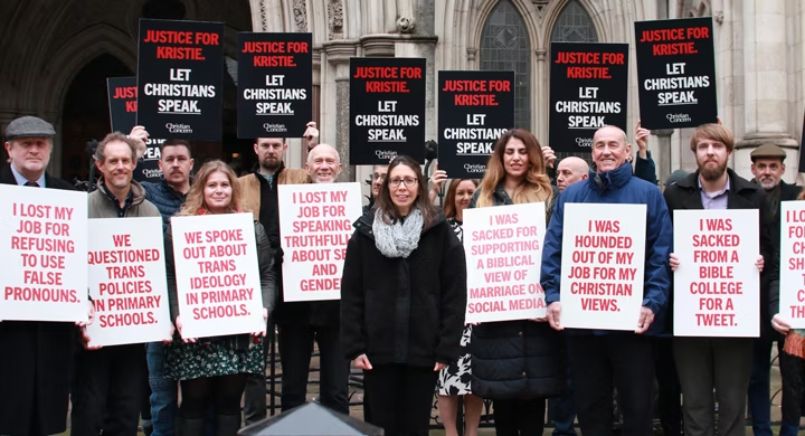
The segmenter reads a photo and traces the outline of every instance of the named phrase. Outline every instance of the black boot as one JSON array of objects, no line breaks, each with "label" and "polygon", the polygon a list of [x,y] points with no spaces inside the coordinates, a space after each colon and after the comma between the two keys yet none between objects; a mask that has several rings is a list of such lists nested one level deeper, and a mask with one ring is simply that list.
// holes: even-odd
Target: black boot
[{"label": "black boot", "polygon": [[241,419],[240,415],[217,415],[216,436],[236,436],[241,424]]}]

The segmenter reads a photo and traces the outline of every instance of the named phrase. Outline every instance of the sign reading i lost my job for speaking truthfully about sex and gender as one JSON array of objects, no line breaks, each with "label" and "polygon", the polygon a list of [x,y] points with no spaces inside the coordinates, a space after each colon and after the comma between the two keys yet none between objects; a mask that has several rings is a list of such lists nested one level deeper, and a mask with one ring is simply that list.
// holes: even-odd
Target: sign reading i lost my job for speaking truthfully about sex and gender
[{"label": "sign reading i lost my job for speaking truthfully about sex and gender", "polygon": [[649,129],[668,129],[690,127],[717,121],[716,83],[712,23],[712,18],[681,19],[635,22],[635,31],[640,117],[642,126]]},{"label": "sign reading i lost my job for speaking truthfully about sex and gender", "polygon": [[555,151],[576,153],[591,151],[592,139],[595,130],[605,125],[613,125],[626,130],[627,89],[628,83],[628,44],[568,43],[551,43],[550,107],[549,116],[549,144]]},{"label": "sign reading i lost my job for speaking truthfully about sex and gender", "polygon": [[194,338],[258,332],[266,329],[256,246],[253,215],[249,213],[238,213],[172,217],[171,222],[178,305],[183,328],[181,333],[184,338]]},{"label": "sign reading i lost my job for speaking truthfully about sex and gender", "polygon": [[341,280],[347,244],[354,229],[352,225],[360,216],[362,211],[360,186],[357,182],[347,183],[300,184],[284,184],[278,186],[281,245],[283,252],[283,293],[284,301],[315,301],[340,299]]},{"label": "sign reading i lost my job for speaking truthfully about sex and gender", "polygon": [[223,23],[186,21],[140,19],[137,80],[138,86],[137,123],[146,126],[151,136],[158,138],[178,138],[213,141],[220,141],[222,133],[222,106],[223,52]]},{"label": "sign reading i lost my job for speaking truthfully about sex and gender", "polygon": [[89,261],[89,291],[94,309],[94,321],[85,327],[90,346],[105,346],[170,340],[172,327],[166,281],[162,221],[160,217],[140,217],[123,219],[116,218],[90,219],[89,224],[92,229],[88,239]]},{"label": "sign reading i lost my job for speaking truthfully about sex and gender", "polygon": [[514,73],[510,71],[440,71],[438,75],[439,84],[438,127],[439,134],[438,147],[439,169],[444,170],[452,178],[481,178],[496,140],[514,124],[514,98],[513,91]]},{"label": "sign reading i lost my job for speaking truthfully about sex and gender", "polygon": [[467,271],[467,304],[465,316],[465,322],[483,322],[538,318],[546,315],[545,296],[540,283],[540,266],[545,228],[545,206],[543,202],[494,207],[465,209],[463,224]]},{"label": "sign reading i lost my job for speaking truthfully about sex and gender", "polygon": [[349,139],[350,143],[349,163],[353,165],[364,165],[385,164],[398,155],[402,154],[410,156],[419,162],[424,162],[425,152],[425,100],[426,60],[422,58],[350,58],[350,103],[349,107],[350,129]]},{"label": "sign reading i lost my job for speaking truthfully about sex and gender", "polygon": [[3,265],[0,269],[0,320],[71,321],[88,321],[87,287],[87,194],[82,192],[24,187],[0,184],[0,251]]},{"label": "sign reading i lost my job for speaking truthfully about sex and gender", "polygon": [[259,33],[243,32],[238,34],[238,74],[237,123],[238,137],[252,139],[258,137],[299,137],[304,131],[307,123],[313,119],[312,110],[312,33]]},{"label": "sign reading i lost my job for speaking truthfully about sex and gender", "polygon": [[780,217],[781,221],[779,277],[779,315],[793,328],[801,329],[805,327],[805,201],[782,201],[781,206]]},{"label": "sign reading i lost my job for speaking truthfully about sex and gender", "polygon": [[674,336],[731,337],[759,337],[759,272],[755,264],[760,254],[758,210],[674,210],[674,252],[681,263],[674,273]]},{"label": "sign reading i lost my job for speaking truthfully about sex and gender", "polygon": [[638,323],[643,298],[646,210],[646,204],[566,203],[564,211],[560,296],[562,310],[561,321],[562,327],[573,328],[619,330],[634,331]]}]

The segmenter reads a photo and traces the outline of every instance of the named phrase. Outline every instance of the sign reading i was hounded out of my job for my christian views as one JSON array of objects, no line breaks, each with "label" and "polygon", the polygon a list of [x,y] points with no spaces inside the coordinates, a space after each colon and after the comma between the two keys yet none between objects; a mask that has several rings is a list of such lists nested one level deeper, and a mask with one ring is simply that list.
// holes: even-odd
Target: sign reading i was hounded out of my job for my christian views
[{"label": "sign reading i was hounded out of my job for my christian views", "polygon": [[[107,85],[108,103],[110,115],[111,130],[127,133],[136,125],[137,101],[137,89],[136,76],[116,77],[107,78]],[[149,181],[158,182],[163,174],[157,165],[160,157],[159,145],[165,140],[157,140],[150,138],[146,143],[146,149],[133,174],[134,179],[138,181]]]},{"label": "sign reading i was hounded out of my job for my christian views", "polygon": [[635,22],[635,32],[640,116],[642,127],[650,129],[668,129],[690,127],[717,121],[717,110],[712,21],[711,17]]},{"label": "sign reading i was hounded out of my job for my christian views", "polygon": [[93,229],[88,239],[89,261],[89,292],[94,308],[94,320],[85,328],[89,346],[105,346],[170,340],[172,327],[169,310],[169,305],[163,249],[162,221],[160,217],[139,217],[123,219],[115,218],[89,219],[89,226]]},{"label": "sign reading i was hounded out of my job for my christian views", "polygon": [[87,288],[87,193],[81,192],[34,188],[0,184],[0,249],[4,266],[0,270],[0,320],[17,320],[86,322],[88,317]]},{"label": "sign reading i was hounded out of my job for my christian views", "polygon": [[540,283],[540,266],[545,228],[545,206],[543,202],[494,207],[466,209],[464,213],[464,242],[467,270],[467,304],[465,316],[465,322],[484,322],[538,318],[546,315],[545,296]]},{"label": "sign reading i was hounded out of my job for my christian views", "polygon": [[744,209],[740,210],[674,210],[674,252],[681,263],[674,273],[674,336],[727,337],[759,337],[759,272],[755,264],[760,253],[757,210]]},{"label": "sign reading i was hounded out of my job for my christian views", "polygon": [[780,219],[781,219],[779,279],[779,315],[793,328],[801,329],[805,327],[805,201],[782,201],[781,206]]},{"label": "sign reading i was hounded out of my job for my christian views", "polygon": [[424,58],[350,58],[350,135],[350,165],[386,164],[397,155],[407,155],[422,163],[425,156],[425,96],[426,62]]},{"label": "sign reading i was hounded out of my job for my christian views", "polygon": [[223,23],[208,22],[140,19],[137,80],[138,79],[137,123],[146,126],[150,134],[157,138],[180,138],[194,140],[220,141],[222,133],[222,106],[223,52]]},{"label": "sign reading i was hounded out of my job for my christian views", "polygon": [[263,305],[253,218],[252,213],[214,214],[194,216],[171,217],[173,252],[176,269],[176,282],[179,313],[183,327],[181,333],[184,338],[194,338],[259,332],[266,329],[266,321],[263,317]]},{"label": "sign reading i was hounded out of my job for my christian views", "polygon": [[305,129],[306,123],[312,119],[312,33],[261,33],[243,32],[238,34],[238,74],[237,129],[239,138],[274,137],[300,136]]},{"label": "sign reading i was hounded out of my job for my christian views", "polygon": [[549,142],[552,148],[557,151],[574,153],[591,151],[592,139],[595,130],[605,125],[613,125],[626,130],[628,71],[628,44],[570,43],[551,43],[551,54]]},{"label": "sign reading i was hounded out of my job for my christian views", "polygon": [[564,210],[560,294],[561,308],[561,326],[570,328],[621,330],[634,331],[637,327],[643,299],[646,219],[646,204],[566,203]]},{"label": "sign reading i was hounded out of my job for my christian views", "polygon": [[283,293],[284,301],[315,301],[340,299],[341,280],[347,244],[354,229],[352,225],[362,214],[360,185],[356,182],[338,183],[278,185],[278,190],[281,245],[283,252]]},{"label": "sign reading i was hounded out of my job for my christian views", "polygon": [[439,84],[438,127],[439,134],[438,145],[439,169],[444,170],[452,178],[481,178],[485,171],[487,162],[497,139],[514,124],[514,98],[513,91],[514,73],[510,71],[440,71],[438,75]]}]

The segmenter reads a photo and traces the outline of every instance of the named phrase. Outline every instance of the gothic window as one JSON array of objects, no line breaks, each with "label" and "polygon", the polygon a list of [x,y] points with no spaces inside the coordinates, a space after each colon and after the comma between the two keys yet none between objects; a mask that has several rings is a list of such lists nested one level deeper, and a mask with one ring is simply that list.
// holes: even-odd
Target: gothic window
[{"label": "gothic window", "polygon": [[598,42],[598,37],[594,25],[590,16],[577,0],[570,0],[564,7],[557,20],[551,35],[551,42]]},{"label": "gothic window", "polygon": [[485,23],[481,37],[480,52],[480,70],[514,71],[515,75],[514,91],[515,101],[515,127],[530,129],[531,95],[530,88],[531,62],[532,58],[528,33],[524,22],[519,13],[509,0],[502,0],[497,4]]}]

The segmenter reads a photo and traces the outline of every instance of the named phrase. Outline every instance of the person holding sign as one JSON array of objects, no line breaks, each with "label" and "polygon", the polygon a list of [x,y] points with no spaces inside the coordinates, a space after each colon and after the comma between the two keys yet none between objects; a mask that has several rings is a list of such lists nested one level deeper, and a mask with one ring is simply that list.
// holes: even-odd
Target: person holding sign
[{"label": "person holding sign", "polygon": [[348,243],[341,287],[341,343],[345,356],[352,360],[354,367],[364,370],[365,410],[367,422],[383,427],[387,435],[427,435],[434,388],[438,372],[459,356],[466,301],[466,269],[463,247],[441,214],[428,200],[426,183],[418,162],[403,154],[392,161],[375,208],[365,213],[355,224],[356,229]]},{"label": "person holding sign", "polygon": [[[0,361],[0,434],[41,435],[60,433],[65,430],[68,405],[69,382],[72,369],[76,327],[70,322],[6,321],[0,320],[0,349],[9,354]],[[11,120],[6,129],[4,147],[8,155],[8,162],[0,165],[0,183],[4,184],[66,190],[75,189],[69,183],[49,175],[46,171],[53,146],[54,127],[39,117],[24,116]]]},{"label": "person holding sign", "polygon": [[[714,411],[715,402],[718,402],[718,431],[720,435],[741,435],[745,433],[744,414],[753,355],[753,338],[743,337],[675,337],[673,343],[674,355],[683,396],[683,417],[685,435],[712,435],[715,427]],[[768,230],[771,225],[767,220],[768,203],[761,187],[740,177],[726,166],[735,143],[732,133],[723,125],[711,123],[698,126],[690,140],[690,147],[695,156],[698,170],[670,186],[663,192],[670,211],[685,209],[760,209],[760,248],[762,255],[755,264],[762,271],[770,246]],[[674,271],[679,265],[679,259],[671,253],[670,264]],[[723,292],[711,292],[709,296],[716,298]],[[713,388],[717,392],[714,399]],[[710,231],[722,230],[714,228]]]},{"label": "person holding sign", "polygon": [[[200,435],[205,433],[205,419],[208,405],[213,404],[216,416],[216,435],[235,435],[240,426],[240,399],[245,387],[247,374],[259,375],[264,372],[263,342],[266,331],[262,330],[248,335],[231,335],[197,339],[182,336],[182,341],[175,340],[168,350],[166,358],[167,374],[180,382],[182,403],[180,409],[182,420],[182,435]],[[219,160],[206,162],[199,170],[178,216],[235,213],[241,211],[240,191],[234,171],[225,163]],[[276,281],[273,265],[274,254],[263,226],[255,221],[255,232],[262,298],[265,307],[263,315],[266,320],[274,305]],[[178,300],[172,250],[168,248],[166,254],[171,312],[178,330],[182,334],[181,314],[178,314]],[[166,240],[166,247],[173,246],[170,231]]]},{"label": "person holding sign", "polygon": [[[547,325],[544,319],[481,323],[473,328],[470,346],[472,358],[472,389],[474,394],[494,400],[493,406],[496,431],[500,434],[542,434],[544,423],[545,398],[559,395],[564,388],[565,380],[563,364],[564,354],[561,336]],[[513,129],[504,133],[497,141],[487,164],[487,170],[469,207],[485,207],[536,202],[546,202],[546,217],[550,217],[551,205],[556,196],[546,172],[546,164],[541,147],[534,135],[524,129]]]},{"label": "person holding sign", "polygon": [[541,276],[549,311],[549,322],[554,329],[563,330],[560,293],[563,235],[565,231],[565,205],[571,203],[646,204],[644,287],[642,302],[634,333],[609,330],[574,329],[566,334],[566,339],[579,421],[583,434],[598,435],[611,434],[613,384],[618,392],[618,401],[624,416],[622,435],[627,436],[644,436],[652,433],[652,392],[654,373],[651,336],[660,333],[668,300],[670,281],[666,264],[672,241],[671,221],[664,201],[656,186],[633,176],[632,167],[626,160],[632,151],[624,131],[614,126],[603,126],[593,135],[592,156],[595,167],[587,180],[568,186],[558,200],[548,227],[544,245]]}]

